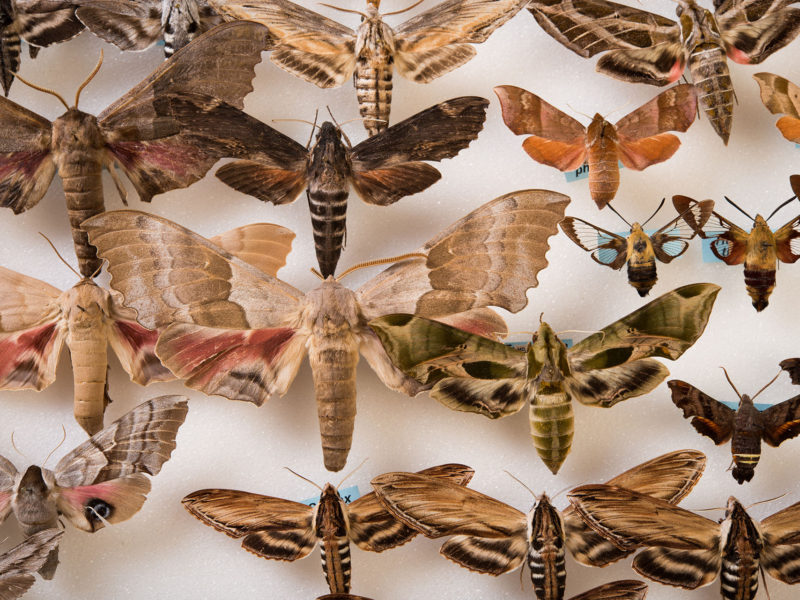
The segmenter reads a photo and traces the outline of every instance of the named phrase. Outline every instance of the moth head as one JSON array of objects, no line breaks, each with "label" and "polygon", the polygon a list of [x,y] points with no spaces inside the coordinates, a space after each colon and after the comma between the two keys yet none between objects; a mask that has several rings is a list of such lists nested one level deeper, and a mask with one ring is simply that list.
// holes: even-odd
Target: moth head
[{"label": "moth head", "polygon": [[48,487],[43,475],[43,471],[41,467],[34,465],[30,465],[21,478],[17,490],[17,497],[36,496],[46,495]]},{"label": "moth head", "polygon": [[561,517],[559,511],[551,504],[549,499],[546,494],[542,494],[535,506],[532,512],[530,527],[531,527],[530,535],[531,539],[541,538],[546,539],[558,538],[563,540],[563,527]]},{"label": "moth head", "polygon": [[731,518],[745,512],[744,508],[738,500],[734,497],[730,496],[727,502],[725,515],[725,519]]}]

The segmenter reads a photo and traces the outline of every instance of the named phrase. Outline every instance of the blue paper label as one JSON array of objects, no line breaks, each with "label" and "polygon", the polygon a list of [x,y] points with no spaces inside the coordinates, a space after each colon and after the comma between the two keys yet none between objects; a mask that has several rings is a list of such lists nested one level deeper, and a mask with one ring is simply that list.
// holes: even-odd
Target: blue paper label
[{"label": "blue paper label", "polygon": [[[589,167],[588,163],[584,163],[582,166],[575,170],[571,171],[565,172],[565,177],[567,182],[572,182],[588,178],[589,171]],[[617,162],[620,169],[625,168],[621,162]]]},{"label": "blue paper label", "polygon": [[[345,503],[349,503],[359,498],[360,494],[357,486],[356,485],[337,490],[340,496],[341,496]],[[319,502],[320,496],[318,495],[313,497],[302,500],[299,502],[313,507]]]},{"label": "blue paper label", "polygon": [[[763,403],[754,403],[755,408],[760,411],[764,411],[774,405]],[[721,401],[721,403],[734,410],[737,410],[739,406],[738,402],[725,401]]]}]

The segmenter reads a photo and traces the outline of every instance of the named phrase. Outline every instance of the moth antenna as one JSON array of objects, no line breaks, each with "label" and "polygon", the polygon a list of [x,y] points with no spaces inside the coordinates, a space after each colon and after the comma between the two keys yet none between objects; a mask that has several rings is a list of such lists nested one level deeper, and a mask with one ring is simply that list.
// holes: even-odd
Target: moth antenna
[{"label": "moth antenna", "polygon": [[357,270],[364,268],[380,265],[399,262],[415,258],[420,258],[427,259],[427,255],[422,253],[409,253],[393,257],[372,260],[360,263],[353,266],[344,271],[343,273],[336,277],[336,282],[341,281],[344,277]]},{"label": "moth antenna", "polygon": [[310,136],[306,146],[306,149],[310,148],[311,143],[313,139],[315,129],[317,128],[317,123],[319,110],[318,107],[315,111],[315,117],[314,121],[312,125],[312,128]]},{"label": "moth antenna", "polygon": [[35,90],[55,96],[65,107],[68,111],[70,108],[66,102],[62,96],[53,90],[32,83],[26,80],[18,74],[15,74],[16,79]]},{"label": "moth antenna", "polygon": [[312,267],[310,270],[312,274],[313,274],[319,278],[319,279],[324,281],[325,279],[319,271]]},{"label": "moth antenna", "polygon": [[520,590],[524,592],[524,586],[523,573],[524,569],[520,569],[519,572],[519,576]]},{"label": "moth antenna", "polygon": [[782,371],[778,371],[780,372],[768,383],[759,390],[752,398],[754,401],[756,397],[773,383],[774,383],[776,379],[780,376]]},{"label": "moth antenna", "polygon": [[569,485],[560,490],[554,495],[549,499],[554,502],[556,498],[561,494],[565,492],[570,489],[571,489],[572,485]]},{"label": "moth antenna", "polygon": [[89,278],[90,280],[93,279],[102,271],[103,265],[101,264],[91,275]]},{"label": "moth antenna", "polygon": [[613,212],[629,227],[633,227],[632,226],[619,212],[615,210],[613,206],[610,203],[606,206]]},{"label": "moth antenna", "polygon": [[342,126],[338,123],[333,115],[331,110],[329,106],[326,106],[330,116],[337,128],[339,132],[347,143],[348,147],[353,147],[346,133],[342,130]]},{"label": "moth antenna", "polygon": [[367,19],[368,15],[359,11],[351,9],[348,9],[325,3],[320,3],[320,5],[342,12],[356,14],[361,16],[362,18]]},{"label": "moth antenna", "polygon": [[308,478],[305,477],[299,474],[290,468],[289,467],[285,467],[283,468],[287,470],[296,476],[309,483],[321,491],[323,491],[321,486],[320,486],[316,483]]},{"label": "moth antenna", "polygon": [[520,335],[524,334],[529,335],[534,335],[538,332],[534,331],[520,330],[514,330],[516,331],[508,332],[508,336],[516,335]]},{"label": "moth antenna", "polygon": [[543,322],[543,312],[541,312],[539,316],[539,324],[541,325]]},{"label": "moth antenna", "polygon": [[742,397],[733,383],[730,378],[725,368],[724,367],[720,367],[723,371],[727,380],[737,395],[740,401],[742,400]]},{"label": "moth antenna", "polygon": [[627,102],[621,106],[613,110],[606,114],[604,118],[608,118],[609,117],[613,114],[627,108],[631,103],[631,101]]},{"label": "moth antenna", "polygon": [[755,502],[745,507],[745,510],[748,510],[754,506],[761,504],[768,503],[782,498],[788,494],[786,493],[781,494],[781,495],[771,498]]},{"label": "moth antenna", "polygon": [[660,203],[652,215],[643,223],[642,224],[642,229],[653,217],[657,216],[656,215],[660,210],[663,206],[665,202],[665,198],[662,198],[661,202]]},{"label": "moth antenna", "polygon": [[711,507],[709,508],[703,508],[693,509],[694,511],[699,512],[717,511],[722,510],[726,510],[726,507]]},{"label": "moth antenna", "polygon": [[566,329],[568,330],[563,330],[556,333],[556,334],[559,338],[563,333],[570,333],[568,332],[577,333],[582,333],[589,334],[602,333],[602,330],[586,330]]},{"label": "moth antenna", "polygon": [[373,117],[357,117],[344,122],[340,126],[342,127],[346,125],[355,121],[363,121],[369,120],[372,122],[387,123],[386,119],[377,119]]},{"label": "moth antenna", "polygon": [[42,464],[42,468],[45,465],[55,451],[65,442],[66,438],[66,431],[64,426],[62,423],[62,438],[60,442],[56,446],[47,456]]},{"label": "moth antenna", "polygon": [[771,596],[768,589],[763,567],[759,564],[759,571],[762,579],[763,585],[765,591],[767,596],[767,600],[771,600]]},{"label": "moth antenna", "polygon": [[729,203],[746,216],[752,221],[756,220],[746,212],[729,198],[725,195],[724,197]]},{"label": "moth antenna", "polygon": [[93,514],[93,516],[102,522],[104,526],[107,526],[111,524],[110,522],[105,519],[102,515],[100,515],[94,507],[87,507]]},{"label": "moth antenna", "polygon": [[12,431],[11,438],[12,447],[14,448],[17,453],[30,462],[34,462],[18,448],[15,442],[14,435],[15,431]]},{"label": "moth antenna", "polygon": [[39,233],[47,242],[51,247],[57,256],[79,279],[83,279],[83,276],[66,261],[58,251],[50,239],[46,235],[41,232]]},{"label": "moth antenna", "polygon": [[567,107],[571,109],[573,112],[585,117],[590,120],[593,120],[593,117],[576,109],[573,107],[568,103],[567,102]]},{"label": "moth antenna", "polygon": [[768,221],[773,216],[782,208],[797,198],[796,196],[792,196],[792,197],[782,203],[768,216],[766,220]]},{"label": "moth antenna", "polygon": [[388,16],[400,14],[408,11],[412,9],[421,4],[425,0],[418,0],[407,7],[403,9],[391,12],[383,13],[382,15],[383,17]]},{"label": "moth antenna", "polygon": [[540,496],[537,496],[525,483],[508,471],[504,469],[503,471],[509,476],[523,486],[526,490],[530,492],[533,497],[538,501],[540,500]]},{"label": "moth antenna", "polygon": [[96,65],[85,80],[78,88],[76,92],[75,98],[75,102],[74,106],[77,108],[81,92],[90,83],[97,73],[101,67],[103,62],[104,54],[101,48],[99,60]]},{"label": "moth antenna", "polygon": [[337,491],[339,489],[344,482],[356,472],[367,462],[368,458],[365,458],[362,462],[344,477],[336,487]]}]

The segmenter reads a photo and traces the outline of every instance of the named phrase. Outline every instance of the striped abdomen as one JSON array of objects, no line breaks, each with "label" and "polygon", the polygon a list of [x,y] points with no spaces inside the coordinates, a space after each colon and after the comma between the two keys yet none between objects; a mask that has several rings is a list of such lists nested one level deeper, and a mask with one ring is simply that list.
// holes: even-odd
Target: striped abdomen
[{"label": "striped abdomen", "polygon": [[324,465],[329,471],[339,471],[344,467],[351,446],[356,412],[356,368],[359,357],[357,344],[350,339],[350,334],[340,335],[318,335],[313,337],[309,351],[309,360],[313,375],[323,453]]},{"label": "striped abdomen", "polygon": [[528,564],[535,593],[537,600],[561,600],[564,595],[566,578],[565,555],[562,538],[545,544],[537,544],[537,540],[532,540],[528,552]]},{"label": "striped abdomen", "polygon": [[5,26],[0,35],[0,75],[2,78],[2,84],[5,95],[7,96],[14,79],[14,74],[18,72],[20,65],[20,39],[15,27],[9,26]]},{"label": "striped abdomen", "polygon": [[73,314],[84,314],[85,318],[69,319],[67,342],[70,351],[74,381],[74,413],[76,420],[88,434],[92,435],[102,429],[104,412],[108,402],[107,389],[107,338],[104,324],[96,306],[72,307]]},{"label": "striped abdomen", "polygon": [[753,600],[757,594],[761,544],[760,537],[751,520],[745,514],[744,518],[733,518],[726,542],[722,550],[721,579],[721,594],[724,600]]},{"label": "striped abdomen", "polygon": [[746,289],[756,310],[761,312],[768,304],[768,300],[775,286],[776,280],[776,273],[775,269],[765,269],[752,266],[745,262],[744,274]]},{"label": "striped abdomen", "polygon": [[620,183],[620,177],[617,152],[615,143],[601,138],[598,142],[591,145],[588,150],[589,178],[589,188],[591,196],[599,208],[603,208],[614,198]]},{"label": "striped abdomen", "polygon": [[392,90],[393,57],[390,51],[384,47],[377,54],[370,57],[358,56],[354,74],[354,83],[356,90],[360,113],[364,120],[364,125],[371,136],[385,130],[388,126],[391,106]]},{"label": "striped abdomen", "polygon": [[761,441],[763,433],[762,415],[754,406],[749,396],[743,395],[738,409],[734,418],[734,426],[731,441],[731,450],[735,465],[732,472],[733,477],[741,484],[745,481],[750,481],[754,475],[754,470],[760,458],[761,452]]},{"label": "striped abdomen", "polygon": [[633,286],[641,297],[646,296],[655,284],[657,280],[657,276],[655,258],[641,262],[628,261],[628,280],[631,286]]},{"label": "striped abdomen", "polygon": [[350,548],[348,537],[338,537],[319,541],[322,566],[331,594],[348,593],[350,588],[351,570]]},{"label": "striped abdomen", "polygon": [[529,417],[532,437],[537,453],[552,473],[556,474],[570,450],[574,431],[574,415],[570,397],[563,391],[563,387],[560,382],[552,383],[539,383],[535,398],[531,401]]},{"label": "striped abdomen", "polygon": [[692,81],[698,92],[698,98],[713,128],[727,145],[730,134],[733,114],[734,92],[725,53],[721,47],[714,43],[705,43],[697,46],[689,57],[689,67],[692,77]]},{"label": "striped abdomen", "polygon": [[102,164],[94,158],[93,152],[75,152],[70,153],[70,159],[64,166],[59,168],[59,174],[63,181],[63,188],[66,198],[68,214],[72,231],[72,236],[81,274],[86,277],[91,277],[97,272],[102,264],[101,260],[97,257],[95,248],[89,244],[87,234],[79,228],[83,221],[104,211],[104,202],[102,184]]},{"label": "striped abdomen", "polygon": [[344,243],[346,232],[346,216],[348,193],[346,189],[331,191],[309,188],[307,195],[309,207],[311,213],[313,234],[317,259],[320,267],[321,274],[325,277],[334,274]]}]

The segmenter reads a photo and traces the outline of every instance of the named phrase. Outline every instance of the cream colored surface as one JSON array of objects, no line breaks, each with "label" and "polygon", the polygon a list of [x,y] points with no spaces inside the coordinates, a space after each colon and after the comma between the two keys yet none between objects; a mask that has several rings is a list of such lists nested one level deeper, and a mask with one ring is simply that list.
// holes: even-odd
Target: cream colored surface
[{"label": "cream colored surface", "polygon": [[[269,598],[311,599],[327,591],[317,552],[297,563],[266,561],[243,551],[237,542],[197,522],[179,504],[185,494],[205,487],[227,487],[300,500],[317,491],[281,468],[286,465],[321,484],[343,477],[324,472],[310,370],[305,364],[287,395],[259,407],[191,393],[180,384],[158,384],[145,389],[133,384],[111,357],[109,422],[145,399],[169,392],[191,395],[189,415],[178,436],[178,448],[153,483],[148,502],[133,519],[91,535],[69,528],[61,544],[61,564],[53,582],[38,582],[26,599],[187,599]],[[709,454],[707,474],[682,506],[694,509],[722,507],[731,493],[745,504],[785,494],[782,499],[753,507],[750,514],[760,519],[800,499],[797,467],[800,439],[765,450],[752,483],[739,487],[727,471],[731,451],[699,436],[670,401],[667,386],[606,410],[577,405],[574,448],[557,477],[551,475],[532,449],[525,412],[497,421],[450,411],[424,395],[413,400],[387,390],[363,363],[358,370],[358,415],[352,451],[345,473],[369,459],[346,483],[366,491],[372,476],[391,470],[417,470],[440,462],[461,461],[477,469],[471,486],[527,512],[533,498],[502,469],[552,496],[564,488],[608,479],[635,464],[676,448],[696,448]],[[502,122],[492,86],[502,84],[520,85],[573,114],[599,112],[616,119],[657,94],[657,88],[625,84],[594,73],[594,61],[582,59],[551,40],[525,11],[497,31],[467,65],[425,86],[394,77],[393,123],[447,98],[476,94],[492,100],[486,128],[470,148],[439,166],[444,178],[426,192],[388,207],[367,206],[351,193],[348,237],[339,270],[360,261],[408,252],[480,204],[518,188],[548,188],[571,195],[573,202],[566,212],[616,232],[626,229],[610,211],[598,212],[590,198],[586,180],[567,184],[562,173],[531,161]],[[800,150],[782,138],[760,100],[752,73],[770,70],[800,84],[800,40],[759,66],[730,65],[738,97],[730,145],[725,148],[703,115],[682,138],[684,144],[671,160],[640,173],[623,169],[615,207],[630,220],[646,220],[662,197],[677,193],[722,201],[717,211],[743,227],[747,220],[722,200],[725,194],[749,211],[766,215],[791,195],[787,177],[800,170]],[[686,380],[719,399],[734,399],[719,367],[725,365],[742,393],[753,393],[776,374],[781,359],[799,354],[797,304],[800,291],[800,265],[781,265],[769,308],[757,315],[745,293],[742,268],[702,262],[700,245],[694,242],[687,254],[668,265],[658,264],[659,278],[651,298],[687,282],[709,281],[723,286],[705,336],[676,363],[666,362],[674,377]],[[513,332],[536,329],[540,312],[555,329],[597,330],[643,304],[623,273],[600,267],[563,235],[558,235],[526,309],[508,320]],[[353,592],[378,600],[409,598],[478,599],[533,598],[528,574],[513,573],[497,578],[469,572],[438,556],[438,543],[422,539],[379,556],[352,549]],[[211,176],[190,188],[156,197],[150,206],[140,203],[129,185],[130,207],[156,212],[209,237],[254,221],[276,222],[298,233],[288,264],[278,275],[305,292],[318,284],[308,269],[315,264],[308,209],[303,195],[290,206],[272,207],[233,191]],[[82,96],[81,109],[97,113],[150,73],[163,58],[161,48],[126,55],[86,33],[69,43],[43,50],[36,62],[23,57],[23,76],[71,97],[104,48],[107,62]],[[0,452],[23,470],[29,462],[40,463],[60,440],[62,423],[68,435],[48,466],[86,437],[72,418],[72,377],[68,359],[63,356],[55,384],[43,392],[0,393]],[[63,193],[57,180],[39,206],[20,216],[0,210],[0,265],[43,279],[61,289],[74,285],[74,277],[36,233],[42,231],[75,264]],[[316,108],[327,118],[326,104],[340,122],[359,116],[352,84],[325,91],[277,69],[265,55],[245,108],[260,119],[296,118],[313,120]],[[584,567],[567,558],[567,598],[603,582],[635,576],[626,561],[603,570]],[[57,100],[15,82],[10,98],[52,120],[64,111]],[[694,593],[652,584],[648,600],[719,599],[719,581]],[[759,400],[779,401],[799,393],[784,374]],[[772,600],[789,600],[800,591],[768,578]],[[297,123],[274,123],[281,131],[304,143],[310,127]],[[21,538],[11,517],[0,529],[5,551]],[[800,212],[800,201],[783,209],[769,224],[778,227]],[[359,17],[307,4],[353,28]],[[105,182],[107,208],[122,208],[109,177]],[[355,144],[367,135],[356,121],[344,128]],[[646,7],[672,17],[675,4],[660,0]],[[376,273],[363,270],[344,280],[353,288]],[[671,217],[666,206],[653,222],[657,228]],[[400,0],[386,0],[384,11],[404,8]],[[11,448],[11,431],[28,460]],[[361,2],[350,1],[348,8],[363,9]],[[407,17],[388,17],[394,25]],[[554,503],[565,506],[563,494]]]}]

